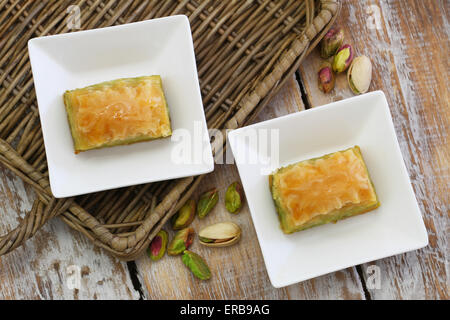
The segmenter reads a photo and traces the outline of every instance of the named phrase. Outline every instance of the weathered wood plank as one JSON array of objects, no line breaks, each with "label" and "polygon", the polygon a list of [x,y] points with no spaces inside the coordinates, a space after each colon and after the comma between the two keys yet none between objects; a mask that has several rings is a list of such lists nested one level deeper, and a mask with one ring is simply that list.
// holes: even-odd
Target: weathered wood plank
[{"label": "weathered wood plank", "polygon": [[[204,220],[195,219],[192,225],[197,231],[202,227],[212,223],[229,220],[237,223],[241,226],[243,233],[241,241],[232,247],[215,249],[203,247],[196,240],[192,246],[192,250],[204,257],[210,266],[213,274],[212,278],[207,282],[198,280],[193,277],[183,264],[180,257],[174,257],[166,256],[158,262],[152,262],[148,257],[143,257],[136,262],[139,276],[143,284],[143,290],[146,298],[153,299],[165,298],[174,299],[325,299],[364,299],[364,294],[356,269],[351,268],[327,275],[285,288],[279,289],[273,288],[269,281],[247,205],[242,210],[238,215],[233,215],[227,212],[223,203],[225,190],[230,183],[239,179],[236,166],[224,164],[215,166],[215,171],[205,178],[197,194],[216,186],[220,191],[220,201],[214,210]],[[297,82],[293,77],[264,110],[255,121],[257,122],[305,109],[304,108]],[[169,230],[170,225],[164,229]]]},{"label": "weathered wood plank", "polygon": [[[448,67],[448,41],[446,8],[443,1],[361,1],[353,0],[345,2],[337,23],[345,29],[347,41],[354,45],[357,53],[366,55],[373,60],[373,80],[370,90],[383,90],[389,103],[402,153],[427,227],[430,243],[423,249],[374,262],[380,267],[381,283],[380,289],[368,289],[373,299],[448,299],[448,226],[449,208],[448,204],[449,156],[447,137],[449,128]],[[308,57],[299,70],[312,107],[353,96],[346,83],[345,75],[338,75],[336,88],[332,93],[325,95],[317,89],[317,69],[321,61],[316,52]],[[365,270],[373,263],[363,265],[363,275],[367,277]]]},{"label": "weathered wood plank", "polygon": [[[26,242],[24,246],[17,249],[8,255],[0,257],[0,300],[8,299],[139,299],[139,293],[133,288],[126,264],[119,261],[102,250],[94,247],[92,243],[79,233],[68,228],[63,222],[56,218],[48,223],[31,239]],[[0,233],[3,234],[17,225],[19,221],[18,212],[21,217],[30,210],[35,196],[33,191],[24,185],[22,181],[6,169],[0,166]]]}]

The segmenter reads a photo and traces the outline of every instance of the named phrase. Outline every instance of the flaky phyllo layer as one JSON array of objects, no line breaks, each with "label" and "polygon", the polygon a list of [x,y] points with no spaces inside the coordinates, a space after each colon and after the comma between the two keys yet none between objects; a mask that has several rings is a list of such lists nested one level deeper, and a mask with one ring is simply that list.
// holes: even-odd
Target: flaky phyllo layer
[{"label": "flaky phyllo layer", "polygon": [[119,79],[65,92],[64,100],[75,148],[75,152],[154,139],[170,136],[171,132],[170,120],[160,76],[147,76],[135,78]]},{"label": "flaky phyllo layer", "polygon": [[298,231],[318,225],[338,220],[374,209],[379,205],[376,193],[361,155],[359,147],[355,147],[317,158],[304,161],[279,169],[270,177],[271,191],[279,216],[282,229],[287,233]]}]

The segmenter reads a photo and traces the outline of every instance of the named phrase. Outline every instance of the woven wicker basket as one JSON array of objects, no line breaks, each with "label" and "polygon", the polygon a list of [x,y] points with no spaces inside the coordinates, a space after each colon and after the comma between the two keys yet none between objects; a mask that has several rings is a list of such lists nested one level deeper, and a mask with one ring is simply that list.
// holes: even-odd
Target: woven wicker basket
[{"label": "woven wicker basket", "polygon": [[[123,260],[132,260],[142,254],[151,240],[164,224],[189,197],[203,178],[199,176],[135,186],[85,195],[73,198],[55,199],[50,191],[46,158],[26,44],[29,38],[67,32],[67,8],[74,1],[0,1],[0,162],[33,188],[37,196],[31,210],[15,229],[0,238],[0,256],[13,250],[30,238],[51,218],[58,216],[71,227],[81,232],[96,244]],[[78,5],[81,11],[81,29],[97,28],[177,14],[188,15],[191,24],[206,117],[209,128],[233,129],[249,123],[269,101],[283,84],[295,71],[304,57],[313,49],[334,21],[340,7],[339,0],[281,0],[277,1],[265,0],[230,1],[214,0],[119,1],[79,0]],[[216,155],[223,151],[222,146],[213,145]]]}]

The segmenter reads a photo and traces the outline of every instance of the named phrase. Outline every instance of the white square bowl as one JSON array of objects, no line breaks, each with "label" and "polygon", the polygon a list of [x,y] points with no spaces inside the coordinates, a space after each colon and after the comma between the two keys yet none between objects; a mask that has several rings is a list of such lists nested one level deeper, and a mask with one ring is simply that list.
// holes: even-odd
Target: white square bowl
[{"label": "white square bowl", "polygon": [[[29,54],[32,68],[49,171],[51,190],[55,197],[66,197],[120,187],[201,174],[211,172],[214,166],[201,97],[189,21],[186,16],[180,15],[105,28],[31,39],[28,43]],[[138,143],[130,145],[88,151],[75,155],[69,127],[63,101],[64,91],[114,79],[140,76],[144,75],[160,75],[168,104],[173,134],[172,138],[178,136],[177,141],[169,138]],[[177,151],[180,140],[177,130],[189,136],[197,146],[196,152],[201,152],[203,157],[194,161],[181,161]]]},{"label": "white square bowl", "polygon": [[[281,287],[345,268],[424,247],[428,244],[428,237],[401,153],[384,92],[377,91],[308,110],[259,123],[232,131],[228,135],[230,145],[239,171],[270,280],[275,287]],[[359,145],[381,203],[380,207],[373,211],[330,224],[320,226],[288,235],[281,231],[275,207],[270,193],[267,174],[278,167],[352,147]]]}]

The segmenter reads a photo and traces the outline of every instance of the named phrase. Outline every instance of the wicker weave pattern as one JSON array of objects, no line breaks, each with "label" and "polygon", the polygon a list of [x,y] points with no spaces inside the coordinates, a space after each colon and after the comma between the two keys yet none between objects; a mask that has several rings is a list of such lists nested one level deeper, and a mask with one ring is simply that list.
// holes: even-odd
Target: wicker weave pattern
[{"label": "wicker weave pattern", "polygon": [[[201,181],[202,176],[148,184],[113,190],[71,198],[53,199],[49,186],[47,165],[28,54],[26,46],[28,39],[39,36],[68,32],[66,8],[74,1],[32,1],[2,0],[0,4],[0,163],[19,176],[35,190],[37,196],[32,208],[16,229],[0,237],[0,255],[10,252],[32,236],[51,218],[59,216],[71,227],[83,233],[98,246],[102,247],[123,260],[131,260],[142,254],[153,237],[170,217],[191,194]],[[296,69],[305,55],[316,45],[334,20],[339,10],[340,3],[336,0],[281,0],[277,1],[265,0],[230,1],[214,0],[119,1],[79,0],[77,4],[81,10],[81,29],[97,28],[177,14],[188,15],[191,24],[206,118],[209,128],[237,128],[251,121]],[[223,150],[222,146],[213,146],[215,150]]]}]

